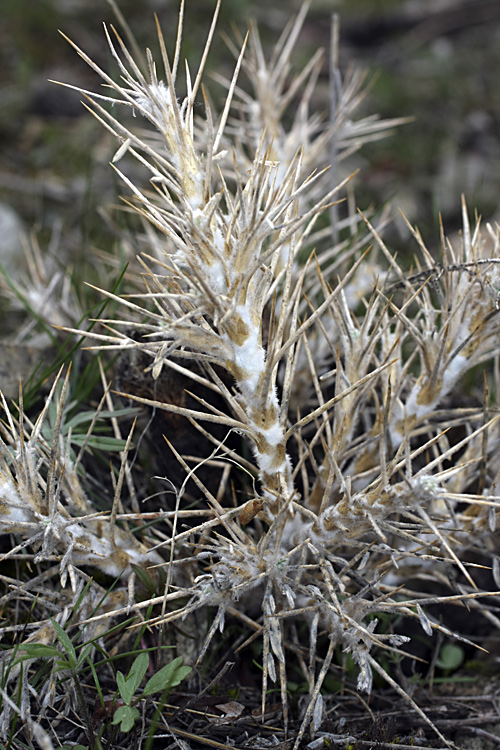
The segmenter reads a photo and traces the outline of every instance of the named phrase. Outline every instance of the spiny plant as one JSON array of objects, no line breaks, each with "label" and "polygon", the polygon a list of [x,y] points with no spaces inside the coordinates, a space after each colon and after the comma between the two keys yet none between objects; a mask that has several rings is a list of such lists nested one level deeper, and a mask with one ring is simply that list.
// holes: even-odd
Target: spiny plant
[{"label": "spiny plant", "polygon": [[[464,406],[460,390],[465,374],[498,357],[500,230],[470,226],[464,202],[462,236],[453,244],[441,234],[442,259],[434,260],[417,231],[410,227],[419,251],[414,269],[405,269],[385,244],[374,219],[348,209],[343,219],[332,207],[352,180],[348,173],[337,183],[342,157],[394,124],[370,118],[352,121],[360,96],[360,78],[343,83],[334,63],[330,118],[311,114],[311,102],[321,63],[319,52],[296,74],[290,60],[308,6],[288,25],[268,61],[255,26],[241,43],[233,77],[225,82],[226,97],[219,113],[201,82],[215,30],[218,4],[195,79],[186,65],[183,96],[180,70],[183,3],[173,57],[169,58],[159,23],[156,28],[161,59],[133,57],[114,27],[104,32],[120,76],[118,81],[70,42],[114,94],[82,91],[93,114],[120,144],[112,163],[128,189],[127,205],[144,222],[137,241],[147,247],[132,267],[127,294],[100,289],[124,314],[102,319],[86,335],[97,342],[94,349],[147,356],[151,393],[168,372],[189,379],[197,408],[131,394],[138,403],[185,417],[214,448],[208,460],[179,454],[174,435],[165,434],[165,442],[198,490],[200,522],[182,505],[184,485],[178,489],[171,535],[157,546],[166,550],[167,588],[163,596],[115,610],[116,615],[158,603],[172,608],[149,622],[158,626],[184,619],[201,608],[215,608],[215,615],[197,657],[200,663],[229,614],[252,626],[262,637],[262,714],[270,682],[278,682],[287,730],[287,659],[289,626],[299,618],[309,624],[309,650],[297,649],[309,689],[309,702],[294,744],[297,748],[307,728],[320,729],[324,711],[322,688],[339,646],[352,657],[359,670],[357,689],[370,692],[375,672],[409,702],[447,745],[445,738],[376,658],[379,649],[403,655],[407,635],[380,631],[377,616],[400,615],[417,620],[427,635],[437,632],[468,642],[424,611],[430,604],[463,604],[498,625],[490,595],[476,580],[479,568],[491,566],[498,580],[494,541],[499,498],[497,493],[499,424],[488,390],[499,396],[497,367],[489,369],[482,406]],[[128,155],[137,160],[149,175],[149,184],[140,185],[115,165]],[[120,547],[125,575],[135,549],[125,532]],[[65,544],[65,566],[101,562],[75,559],[81,548]],[[196,475],[202,463],[212,466],[215,490]],[[448,596],[438,594],[454,567],[459,578]],[[213,402],[196,394],[201,387],[214,395]],[[231,497],[229,475],[240,496]],[[222,440],[211,431],[214,426],[226,433]],[[147,551],[141,549],[141,564],[147,564]],[[328,212],[332,225],[318,220]],[[238,81],[246,72],[249,87]]]},{"label": "spiny plant", "polygon": [[[41,706],[54,705],[55,679],[47,679],[41,690],[33,691],[29,669],[20,663],[18,635],[23,638],[22,645],[28,650],[56,648],[58,631],[77,611],[83,623],[98,610],[105,621],[79,627],[89,641],[98,640],[107,628],[105,624],[114,611],[126,606],[127,594],[122,585],[111,591],[82,570],[82,566],[100,569],[107,576],[122,578],[131,576],[134,565],[147,565],[161,562],[161,557],[138,539],[132,532],[135,515],[121,513],[120,497],[126,474],[132,431],[126,441],[119,437],[93,436],[96,426],[103,417],[116,421],[121,410],[104,411],[106,400],[112,408],[107,387],[99,406],[89,413],[82,411],[76,416],[68,412],[70,368],[63,379],[61,368],[37,418],[33,423],[24,410],[21,388],[17,408],[9,407],[2,393],[3,420],[0,427],[0,533],[16,541],[2,550],[3,582],[9,587],[0,599],[2,611],[9,614],[1,629],[4,650],[1,661],[2,689],[0,728],[3,738],[8,737],[16,712],[30,728],[36,723],[31,718],[31,694],[35,692]],[[89,495],[91,488],[84,468],[86,455],[91,448],[121,452],[121,467],[117,472],[113,508],[97,509]],[[8,694],[19,699],[14,705]]]}]

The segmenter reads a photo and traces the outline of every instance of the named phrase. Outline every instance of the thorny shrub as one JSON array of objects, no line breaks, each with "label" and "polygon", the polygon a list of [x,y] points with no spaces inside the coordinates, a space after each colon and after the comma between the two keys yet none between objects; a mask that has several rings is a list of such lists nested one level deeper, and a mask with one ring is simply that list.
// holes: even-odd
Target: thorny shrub
[{"label": "thorny shrub", "polygon": [[[233,78],[218,77],[227,94],[219,112],[201,83],[215,27],[218,5],[197,75],[181,74],[182,6],[174,55],[169,57],[158,25],[159,59],[133,57],[114,28],[104,30],[119,77],[107,73],[71,41],[78,54],[106,84],[105,94],[83,91],[90,111],[120,144],[112,163],[129,191],[128,205],[144,222],[136,240],[147,247],[132,265],[126,294],[100,290],[124,311],[87,332],[98,350],[145,354],[152,391],[168,371],[190,380],[198,407],[133,395],[136,402],[188,419],[214,448],[206,459],[217,479],[210,487],[199,478],[196,457],[179,455],[168,433],[164,437],[197,490],[197,516],[183,509],[183,487],[177,488],[176,510],[156,514],[170,521],[170,537],[138,541],[117,519],[141,518],[140,512],[120,516],[120,491],[127,464],[125,450],[111,518],[93,515],[76,467],[55,430],[52,446],[41,439],[40,420],[31,427],[8,416],[2,463],[2,531],[23,535],[40,560],[56,555],[64,587],[69,572],[75,596],[81,589],[81,565],[91,564],[127,580],[133,564],[165,564],[168,586],[163,596],[145,603],[116,602],[114,614],[136,611],[157,601],[168,608],[149,625],[160,625],[183,619],[200,608],[215,608],[215,615],[197,658],[201,661],[228,614],[252,622],[263,638],[262,711],[270,682],[278,681],[287,725],[287,628],[298,616],[309,624],[310,646],[298,659],[309,686],[309,702],[296,743],[308,727],[320,728],[323,711],[322,687],[338,646],[350,653],[359,671],[357,689],[370,692],[374,672],[400,693],[405,693],[376,658],[381,649],[403,654],[406,635],[380,631],[377,615],[402,615],[417,620],[427,635],[437,631],[461,639],[425,611],[427,604],[467,602],[473,611],[499,624],[491,608],[495,592],[482,590],[475,574],[482,564],[499,571],[495,548],[500,431],[496,409],[499,394],[498,365],[500,269],[498,228],[470,226],[464,202],[462,235],[451,243],[442,232],[440,260],[433,258],[416,230],[410,227],[419,253],[413,270],[404,269],[385,245],[375,219],[352,210],[352,191],[346,209],[336,205],[356,178],[342,171],[351,153],[398,122],[353,118],[362,97],[362,76],[354,75],[343,82],[332,50],[332,111],[327,119],[309,110],[323,60],[321,50],[297,73],[292,70],[291,55],[307,10],[304,6],[267,59],[254,25],[236,53]],[[467,373],[488,362],[483,406],[464,406],[460,391]],[[141,183],[116,165],[132,156],[150,177]],[[318,633],[327,634],[325,653],[317,653]],[[449,594],[438,596],[435,584],[448,586]],[[454,589],[448,582],[451,568],[456,570]],[[195,396],[200,387],[215,400]],[[99,635],[100,614],[91,619]],[[230,484],[240,487],[235,503]],[[410,697],[405,698],[429,721]]]}]

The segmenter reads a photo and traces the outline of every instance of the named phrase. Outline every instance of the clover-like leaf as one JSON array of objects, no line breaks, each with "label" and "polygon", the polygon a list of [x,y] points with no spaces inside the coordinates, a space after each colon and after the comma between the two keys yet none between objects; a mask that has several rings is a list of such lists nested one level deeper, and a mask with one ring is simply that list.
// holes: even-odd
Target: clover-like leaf
[{"label": "clover-like leaf", "polygon": [[147,653],[143,652],[137,656],[132,665],[126,678],[121,672],[116,672],[117,683],[121,698],[128,706],[131,703],[147,670],[149,662],[149,658]]},{"label": "clover-like leaf", "polygon": [[188,676],[191,671],[190,667],[182,666],[182,657],[177,657],[172,662],[165,666],[149,679],[143,691],[143,695],[151,695],[158,692],[163,692],[177,685]]},{"label": "clover-like leaf", "polygon": [[125,732],[129,732],[132,728],[140,715],[138,710],[135,708],[127,705],[125,706],[121,706],[117,708],[114,714],[112,724],[115,725],[120,725],[120,731]]}]

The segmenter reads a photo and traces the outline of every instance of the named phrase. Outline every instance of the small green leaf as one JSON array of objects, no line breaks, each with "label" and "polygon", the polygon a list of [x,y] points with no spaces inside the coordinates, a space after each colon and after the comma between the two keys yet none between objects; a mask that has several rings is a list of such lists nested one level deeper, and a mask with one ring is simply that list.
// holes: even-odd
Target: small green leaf
[{"label": "small green leaf", "polygon": [[151,597],[153,597],[155,593],[156,589],[156,585],[149,573],[138,565],[132,564],[132,568],[137,577],[146,590],[151,593]]},{"label": "small green leaf", "polygon": [[149,658],[147,653],[143,652],[135,658],[126,679],[121,672],[118,671],[116,676],[118,688],[122,699],[128,706],[135,695],[146,672],[149,664]]},{"label": "small green leaf", "polygon": [[72,669],[76,669],[78,661],[75,649],[69,637],[64,629],[52,618],[51,621],[60,642],[69,656],[69,664]]},{"label": "small green leaf", "polygon": [[133,688],[133,695],[136,693],[145,674],[149,665],[149,656],[146,652],[142,652],[135,659],[129,671],[127,678],[127,683]]},{"label": "small green leaf", "polygon": [[147,682],[143,692],[144,695],[150,695],[159,692],[164,692],[179,684],[192,671],[190,667],[186,667],[182,666],[182,657],[177,657],[172,662],[161,669],[154,675]]},{"label": "small green leaf", "polygon": [[460,667],[464,660],[464,651],[462,647],[456,644],[448,643],[441,648],[438,660],[436,661],[436,665],[442,669],[449,671],[454,671]]},{"label": "small green leaf", "polygon": [[115,452],[124,450],[127,441],[116,438],[107,436],[99,436],[93,435],[87,440],[86,436],[82,434],[79,435],[72,433],[71,440],[72,444],[81,447],[86,441],[88,446],[94,448],[95,450],[108,451],[115,451]]},{"label": "small green leaf", "polygon": [[[66,432],[70,426],[74,430],[81,425],[91,423],[95,416],[95,411],[81,411],[65,421],[65,425]],[[114,411],[102,410],[98,416],[98,421],[125,416],[131,416],[135,415],[140,411],[136,408],[124,408],[122,409],[118,409]]]},{"label": "small green leaf", "polygon": [[132,728],[140,715],[138,710],[136,708],[128,706],[120,706],[115,711],[112,723],[114,725],[120,724],[120,731],[125,732],[129,732]]},{"label": "small green leaf", "polygon": [[89,424],[95,416],[95,412],[89,411],[83,411],[78,413],[74,416],[69,419],[65,420],[64,424],[66,431],[71,427],[72,431],[76,431],[74,429],[86,423]]},{"label": "small green leaf", "polygon": [[67,670],[71,670],[73,669],[71,665],[69,660],[65,658],[61,658],[56,661],[55,660],[55,664],[53,668],[55,672],[57,672]]},{"label": "small green leaf", "polygon": [[80,651],[78,659],[78,667],[80,667],[90,654],[91,653],[93,644],[91,642]]},{"label": "small green leaf", "polygon": [[14,663],[15,664],[31,659],[35,659],[47,657],[52,658],[61,656],[61,652],[55,647],[42,644],[28,643],[21,646],[20,651]]},{"label": "small green leaf", "polygon": [[122,699],[125,703],[129,704],[131,699],[126,683],[126,679],[121,671],[117,671],[116,678],[118,688],[120,695]]}]

